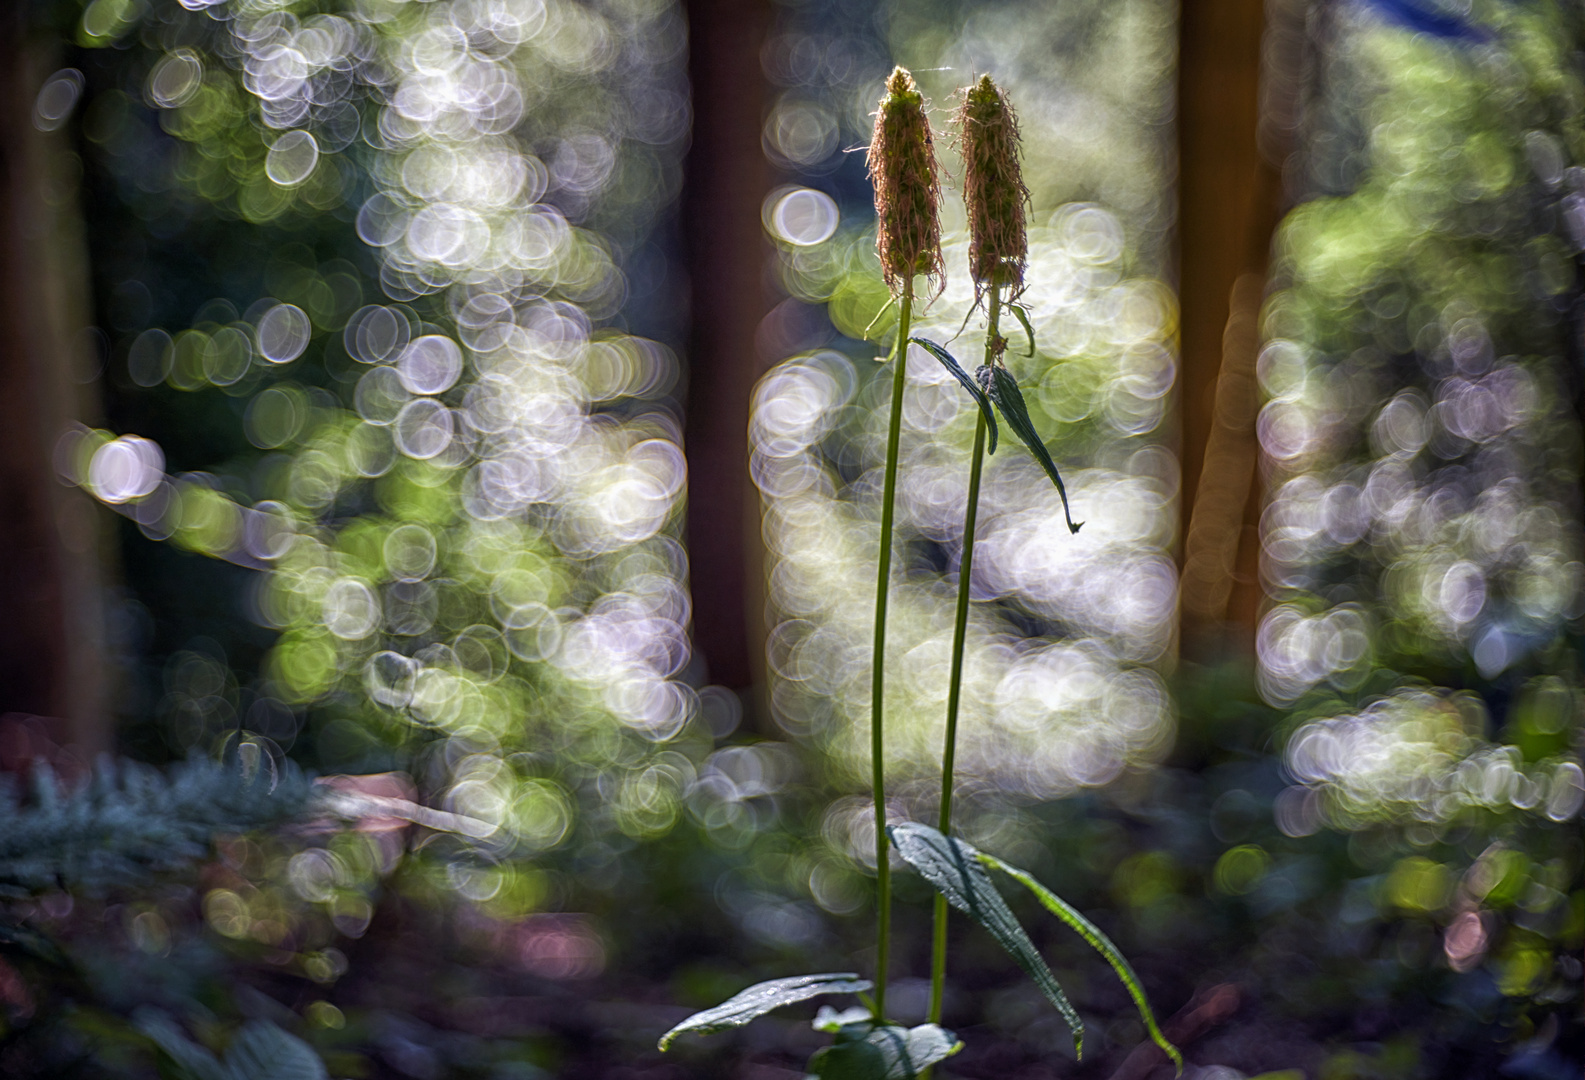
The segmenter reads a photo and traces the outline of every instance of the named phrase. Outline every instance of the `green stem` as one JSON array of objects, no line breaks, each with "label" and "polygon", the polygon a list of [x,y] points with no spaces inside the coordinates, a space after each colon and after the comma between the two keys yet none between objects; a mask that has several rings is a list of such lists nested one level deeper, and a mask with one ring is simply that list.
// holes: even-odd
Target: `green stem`
[{"label": "green stem", "polygon": [[[983,413],[977,411],[977,419],[966,505],[950,672],[945,741],[942,763],[939,830],[944,835],[950,835],[957,726],[961,699],[962,674],[971,591],[971,582],[977,513],[987,428]],[[929,1020],[933,1023],[940,1023],[946,962],[948,909],[945,897],[938,892],[935,901]],[[1000,290],[994,285],[989,288],[988,324],[985,362],[988,366],[997,360],[999,334]]]},{"label": "green stem", "polygon": [[872,782],[876,831],[877,903],[877,950],[873,1013],[877,1023],[884,1020],[891,923],[891,891],[885,804],[883,703],[886,626],[897,472],[908,347],[912,310],[912,282],[908,282],[900,299],[900,311],[884,480],[878,563],[872,667],[872,714],[871,718]]}]

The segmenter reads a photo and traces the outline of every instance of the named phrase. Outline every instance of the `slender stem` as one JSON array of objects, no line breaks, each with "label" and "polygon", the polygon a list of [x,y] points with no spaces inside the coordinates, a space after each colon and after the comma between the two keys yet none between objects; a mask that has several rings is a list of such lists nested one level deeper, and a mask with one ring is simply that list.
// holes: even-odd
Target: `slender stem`
[{"label": "slender stem", "polygon": [[[971,591],[971,582],[977,513],[987,428],[983,413],[976,409],[977,419],[966,505],[950,671],[945,740],[942,762],[939,829],[943,835],[950,835],[957,726],[961,699],[962,674]],[[946,965],[948,908],[945,897],[938,893],[935,899],[930,1004],[929,1020],[934,1023],[940,1022]],[[993,364],[998,353],[1000,302],[999,289],[993,284],[989,290],[988,323],[985,364]]]},{"label": "slender stem", "polygon": [[886,623],[899,447],[913,296],[911,280],[900,297],[900,311],[885,469],[878,562],[872,666],[872,781],[876,835],[877,897],[877,950],[874,998],[874,1019],[883,1022],[889,957],[891,918],[891,890],[885,803],[883,702]]}]

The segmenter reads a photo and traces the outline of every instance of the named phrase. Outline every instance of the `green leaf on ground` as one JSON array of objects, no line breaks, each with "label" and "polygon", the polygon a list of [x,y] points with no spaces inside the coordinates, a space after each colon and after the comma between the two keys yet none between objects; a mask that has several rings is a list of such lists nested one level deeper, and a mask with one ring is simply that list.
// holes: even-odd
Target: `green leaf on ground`
[{"label": "green leaf on ground", "polygon": [[861,992],[872,988],[872,982],[861,979],[854,973],[825,973],[781,978],[753,985],[719,1005],[692,1015],[665,1033],[658,1041],[658,1048],[665,1052],[678,1035],[688,1032],[706,1034],[741,1026],[777,1008],[824,994]]},{"label": "green leaf on ground", "polygon": [[264,1021],[250,1021],[232,1039],[226,1051],[226,1062],[232,1080],[328,1080],[328,1072],[323,1062],[307,1043],[270,1022]]},{"label": "green leaf on ground", "polygon": [[981,385],[964,370],[945,348],[934,342],[920,337],[913,337],[910,341],[919,345],[937,359],[960,383],[970,394],[979,408],[986,422],[988,430],[988,452],[994,454],[997,446],[998,428],[991,403]]},{"label": "green leaf on ground", "polygon": [[211,1051],[192,1040],[170,1016],[160,1010],[145,1007],[137,1010],[132,1017],[134,1026],[154,1043],[161,1057],[160,1068],[161,1076],[169,1076],[176,1080],[231,1080],[230,1073]]},{"label": "green leaf on ground", "polygon": [[997,405],[1010,429],[1023,441],[1054,483],[1061,497],[1070,533],[1077,533],[1083,524],[1073,522],[1065,486],[1053,460],[1032,423],[1022,394],[1013,376],[1001,367],[993,368],[990,380],[989,396]]},{"label": "green leaf on ground", "polygon": [[872,1022],[855,1022],[838,1029],[834,1044],[817,1051],[809,1062],[810,1074],[820,1080],[914,1080],[924,1069],[958,1052],[963,1045],[953,1033],[933,1024],[925,1024],[910,1029],[891,1024],[877,1025]]},{"label": "green leaf on ground", "polygon": [[1113,967],[1129,992],[1153,1041],[1173,1060],[1179,1074],[1183,1071],[1183,1060],[1179,1051],[1161,1032],[1136,973],[1109,938],[1084,916],[1027,872],[1004,862],[994,856],[981,852],[976,855],[982,864],[1007,875],[1030,890],[1045,908],[1075,931]]},{"label": "green leaf on ground", "polygon": [[1063,1016],[1073,1033],[1076,1055],[1082,1058],[1083,1024],[1056,979],[978,861],[979,852],[971,846],[920,823],[906,822],[887,828],[899,854],[945,897],[949,904],[963,912],[991,934],[1029,976]]}]

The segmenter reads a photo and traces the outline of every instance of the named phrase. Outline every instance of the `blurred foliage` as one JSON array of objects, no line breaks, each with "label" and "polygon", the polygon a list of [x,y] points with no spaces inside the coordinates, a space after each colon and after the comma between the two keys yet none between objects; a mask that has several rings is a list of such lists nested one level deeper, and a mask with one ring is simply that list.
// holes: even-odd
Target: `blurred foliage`
[{"label": "blurred foliage", "polygon": [[1577,17],[1549,4],[1528,9],[1491,4],[1491,38],[1451,41],[1346,19],[1326,63],[1345,91],[1320,104],[1310,168],[1320,193],[1342,181],[1353,190],[1304,202],[1282,226],[1283,287],[1268,301],[1261,380],[1271,398],[1260,418],[1261,443],[1279,470],[1266,522],[1264,575],[1281,604],[1266,617],[1260,645],[1265,691],[1274,702],[1291,703],[1309,692],[1380,695],[1401,671],[1456,686],[1541,671],[1565,676],[1556,647],[1566,626],[1581,614],[1580,439],[1576,408],[1579,357],[1569,329],[1578,294],[1580,156],[1585,150],[1578,107],[1585,90],[1573,53]]},{"label": "blurred foliage", "polygon": [[684,34],[676,7],[658,2],[590,8],[574,3],[107,3],[91,3],[75,22],[86,75],[82,128],[100,238],[95,263],[110,340],[111,422],[141,434],[72,433],[59,454],[63,474],[122,511],[145,537],[261,572],[251,584],[222,587],[267,634],[238,630],[234,610],[183,619],[190,559],[149,556],[135,540],[129,622],[153,620],[159,640],[140,644],[164,671],[133,672],[133,743],[154,756],[210,750],[236,734],[330,770],[406,769],[445,807],[483,823],[494,859],[537,856],[576,837],[652,836],[670,829],[711,742],[692,689],[674,678],[688,665],[686,560],[675,538],[683,471],[672,391],[678,364],[664,344],[627,333],[627,273],[675,196],[687,111],[679,80]]},{"label": "blurred foliage", "polygon": [[275,762],[256,754],[234,757],[230,763],[196,759],[174,769],[168,777],[138,763],[102,761],[89,782],[67,790],[48,767],[40,763],[32,773],[34,797],[25,809],[10,776],[0,777],[0,803],[7,811],[5,836],[0,841],[0,888],[21,897],[55,888],[100,895],[110,887],[134,885],[153,875],[177,869],[209,855],[209,840],[216,832],[245,832],[289,821],[302,810],[308,794],[301,773],[288,761],[278,774]]},{"label": "blurred foliage", "polygon": [[1579,308],[1584,139],[1579,13],[1561,5],[1477,4],[1467,27],[1415,32],[1366,9],[1340,18],[1324,62],[1335,90],[1313,102],[1306,179],[1315,194],[1283,223],[1278,285],[1263,314],[1268,338],[1259,373],[1270,399],[1259,419],[1260,442],[1276,468],[1263,526],[1263,576],[1277,603],[1259,633],[1260,687],[1269,702],[1292,707],[1284,763],[1295,784],[1276,799],[1277,825],[1296,837],[1327,827],[1349,831],[1351,856],[1374,876],[1375,903],[1411,926],[1422,920],[1440,929],[1446,961],[1457,972],[1483,967],[1498,994],[1546,1002],[1559,992],[1542,987],[1571,968],[1580,940],[1585,859],[1573,821],[1585,800],[1580,760],[1582,578]]},{"label": "blurred foliage", "polygon": [[[1015,330],[1006,362],[1026,392],[1033,424],[1057,458],[1083,532],[1070,537],[1060,497],[1016,442],[987,461],[964,684],[959,759],[966,819],[997,812],[980,793],[1051,799],[1103,784],[1162,758],[1173,737],[1172,707],[1163,678],[1175,611],[1170,559],[1177,471],[1167,444],[1177,309],[1164,278],[1170,178],[1166,171],[1173,27],[1171,5],[1142,0],[1121,4],[875,6],[871,28],[858,25],[850,4],[786,4],[766,69],[782,92],[765,127],[768,147],[791,181],[764,204],[785,299],[761,327],[761,350],[780,361],[757,387],[751,426],[753,475],[764,499],[769,568],[771,704],[782,729],[828,754],[835,783],[860,791],[868,778],[869,611],[890,383],[874,360],[895,328],[876,260],[867,187],[840,150],[862,138],[892,56],[913,70],[930,98],[946,173],[962,172],[944,130],[951,97],[973,72],[992,71],[1021,116],[1031,205],[1026,303],[1036,341]],[[904,816],[933,817],[974,404],[922,350],[913,350],[904,405],[898,518],[902,571],[893,591],[888,762]],[[976,295],[967,268],[967,222],[960,196],[948,188],[942,210],[947,289],[915,316],[917,333],[943,343],[964,328]],[[858,802],[834,805],[827,830],[859,861],[872,833]],[[814,130],[830,130],[830,139],[801,141]]]},{"label": "blurred foliage", "polygon": [[[786,182],[764,207],[782,301],[763,325],[752,466],[766,506],[775,742],[738,732],[739,703],[691,668],[675,389],[684,304],[669,261],[687,118],[683,18],[673,2],[552,0],[64,0],[34,9],[78,76],[59,73],[89,222],[99,331],[83,339],[106,394],[106,418],[61,443],[60,471],[123,515],[112,653],[124,676],[124,747],[150,762],[245,751],[296,791],[298,765],[337,774],[343,810],[263,833],[187,773],[117,786],[67,837],[116,874],[99,888],[9,895],[0,954],[0,1070],[20,1075],[140,1076],[246,1051],[265,1024],[304,1040],[336,1076],[738,1075],[758,1062],[798,1068],[820,1037],[798,1021],[659,1063],[652,1040],[684,1014],[779,969],[850,969],[865,946],[872,833],[863,791],[866,609],[884,385],[863,332],[884,306],[858,144],[891,63],[913,66],[939,109],[972,72],[992,71],[1021,111],[1033,193],[1028,302],[1037,339],[1008,353],[1087,528],[1069,538],[1055,494],[1022,453],[998,453],[987,473],[960,759],[964,838],[1054,883],[1131,957],[1163,1017],[1223,984],[1238,987],[1237,1018],[1184,1047],[1205,1077],[1577,1077],[1585,849],[1581,842],[1579,273],[1585,226],[1578,15],[1564,5],[1475,2],[1462,19],[1417,26],[1412,4],[1331,5],[1313,25],[1296,194],[1264,320],[1262,446],[1272,466],[1261,573],[1276,602],[1261,629],[1257,666],[1172,667],[1175,307],[1169,287],[1172,5],[783,2],[762,59],[775,89],[762,144]],[[894,647],[896,818],[931,816],[971,410],[922,356],[909,382]],[[956,1075],[1110,1075],[1143,1036],[1120,983],[1056,927],[1034,935],[1089,1027],[1094,1057],[1070,1067],[1067,1032],[982,935],[955,926],[945,1022],[993,1030],[949,1062]],[[947,207],[949,279],[920,332],[946,342],[969,313],[961,205]],[[899,969],[925,971],[927,889],[900,877]],[[925,981],[902,978],[891,991],[898,1020],[924,1017]],[[50,815],[43,799],[4,811],[11,844]],[[28,871],[31,887],[77,858],[62,845]],[[194,810],[169,844],[156,807]]]}]

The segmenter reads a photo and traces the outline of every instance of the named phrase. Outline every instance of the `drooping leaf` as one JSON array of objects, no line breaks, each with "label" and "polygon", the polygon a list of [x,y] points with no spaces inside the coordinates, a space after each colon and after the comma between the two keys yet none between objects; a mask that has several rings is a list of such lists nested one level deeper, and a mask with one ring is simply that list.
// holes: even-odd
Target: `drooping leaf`
[{"label": "drooping leaf", "polygon": [[250,1021],[234,1036],[226,1052],[226,1063],[232,1080],[328,1080],[328,1072],[322,1061],[307,1043],[270,1022],[264,1021]]},{"label": "drooping leaf", "polygon": [[987,930],[1033,980],[1047,999],[1058,1009],[1073,1032],[1076,1054],[1082,1058],[1083,1024],[1056,979],[978,861],[979,852],[971,846],[920,823],[906,822],[887,828],[899,854],[954,906]]},{"label": "drooping leaf", "polygon": [[1180,1075],[1183,1069],[1183,1060],[1179,1051],[1162,1033],[1155,1019],[1137,975],[1128,962],[1106,935],[1083,915],[1025,871],[981,851],[977,857],[982,864],[1005,874],[1029,889],[1046,909],[1073,929],[1114,968],[1130,994],[1153,1041],[1173,1060]]},{"label": "drooping leaf", "polygon": [[1073,522],[1064,484],[1054,462],[1030,419],[1022,394],[1011,374],[997,366],[990,375],[989,396],[997,405],[1008,425],[1026,445],[1054,483],[1061,497],[1070,533],[1077,533],[1083,524]]},{"label": "drooping leaf", "polygon": [[823,1080],[914,1080],[924,1069],[958,1052],[964,1046],[953,1033],[934,1024],[926,1024],[911,1028],[891,1024],[877,1025],[871,1022],[856,1022],[839,1028],[833,1045],[817,1051],[809,1062],[810,1074]]},{"label": "drooping leaf", "polygon": [[971,395],[985,419],[988,430],[988,452],[994,455],[998,439],[998,429],[994,411],[985,391],[977,381],[969,376],[945,348],[934,342],[920,337],[913,337],[910,341],[919,345],[937,359],[960,383]]},{"label": "drooping leaf", "polygon": [[781,978],[753,985],[721,1004],[690,1016],[664,1034],[658,1041],[659,1050],[665,1051],[678,1035],[688,1032],[707,1034],[744,1025],[774,1009],[820,995],[832,993],[855,993],[870,989],[873,983],[861,979],[854,973],[825,973]]},{"label": "drooping leaf", "polygon": [[1028,349],[1025,356],[1033,356],[1036,349],[1034,332],[1026,310],[1020,304],[1011,303],[1006,306],[1011,310],[1025,331],[1028,339]]}]

